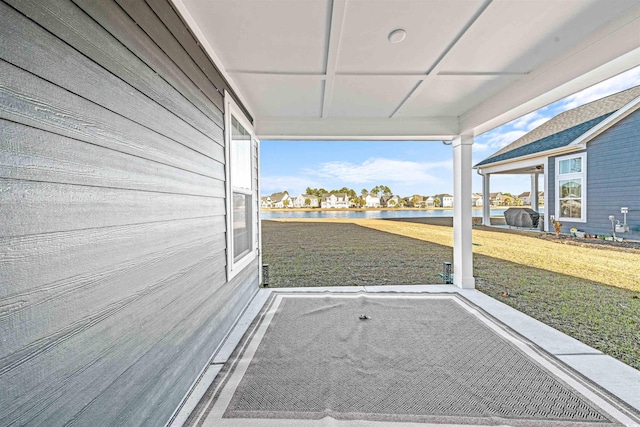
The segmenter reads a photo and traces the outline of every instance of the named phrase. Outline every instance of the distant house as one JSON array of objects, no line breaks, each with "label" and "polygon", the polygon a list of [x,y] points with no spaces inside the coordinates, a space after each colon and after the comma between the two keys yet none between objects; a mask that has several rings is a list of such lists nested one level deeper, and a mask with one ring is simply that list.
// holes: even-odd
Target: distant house
[{"label": "distant house", "polygon": [[473,193],[472,196],[472,206],[482,206],[482,194],[477,193]]},{"label": "distant house", "polygon": [[504,197],[502,193],[498,192],[494,192],[489,194],[489,201],[491,206],[503,206],[504,204]]},{"label": "distant house", "polygon": [[411,207],[420,208],[424,208],[425,206],[425,202],[426,198],[427,197],[416,194],[415,195],[408,197],[404,198],[406,206]]},{"label": "distant house", "polygon": [[435,200],[434,196],[429,196],[425,198],[424,203],[424,207],[427,208],[433,208],[435,205]]},{"label": "distant house", "polygon": [[517,197],[522,200],[522,201],[524,205],[530,205],[531,203],[531,192],[529,191],[519,194]]},{"label": "distant house", "polygon": [[380,199],[380,203],[381,207],[398,207],[400,204],[400,197],[396,195],[391,195],[393,196],[382,196]]},{"label": "distant house", "polygon": [[293,207],[298,208],[318,208],[320,205],[318,197],[314,195],[304,194],[298,196],[293,199]]},{"label": "distant house", "polygon": [[261,197],[261,208],[272,208],[273,206],[270,196],[263,196],[265,197]]},{"label": "distant house", "polygon": [[[487,179],[494,173],[530,174],[532,178],[532,193],[537,190],[539,201],[544,200],[544,223],[546,230],[551,230],[550,217],[562,223],[563,233],[574,227],[591,234],[612,234],[612,224],[608,217],[613,215],[616,221],[624,222],[623,208],[628,208],[627,223],[629,230],[623,232],[621,226],[617,234],[621,237],[636,239],[640,238],[640,94],[640,85],[561,113],[474,166]],[[544,192],[534,189],[538,174],[544,174]]]},{"label": "distant house", "polygon": [[275,193],[270,196],[271,202],[273,207],[276,208],[293,207],[292,202],[288,194],[283,192],[278,192],[280,193]]},{"label": "distant house", "polygon": [[438,194],[434,197],[440,200],[440,207],[453,207],[454,199],[452,195],[448,194]]},{"label": "distant house", "polygon": [[336,193],[334,194],[325,194],[322,199],[321,206],[323,208],[350,208],[350,202],[347,194],[343,193]]},{"label": "distant house", "polygon": [[380,207],[380,198],[374,194],[369,194],[364,198],[365,200],[365,207],[372,208],[376,208]]}]

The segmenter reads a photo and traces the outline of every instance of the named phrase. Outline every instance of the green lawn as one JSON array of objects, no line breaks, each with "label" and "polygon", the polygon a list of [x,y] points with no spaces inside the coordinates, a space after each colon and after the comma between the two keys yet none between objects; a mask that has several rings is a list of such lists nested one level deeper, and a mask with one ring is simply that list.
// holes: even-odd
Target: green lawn
[{"label": "green lawn", "polygon": [[[474,230],[474,272],[477,289],[555,328],[640,370],[640,282],[635,279],[640,263],[640,251],[618,251],[607,248],[574,247],[520,234],[485,230]],[[270,287],[428,284],[438,284],[443,261],[451,261],[451,228],[391,221],[356,220],[351,221],[293,222],[263,221],[263,262],[270,264]]]}]

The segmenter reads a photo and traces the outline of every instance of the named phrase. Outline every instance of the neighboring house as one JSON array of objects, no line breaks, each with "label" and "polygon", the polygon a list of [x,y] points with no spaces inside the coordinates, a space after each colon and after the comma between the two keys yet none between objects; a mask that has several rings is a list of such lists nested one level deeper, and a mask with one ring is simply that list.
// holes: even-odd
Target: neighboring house
[{"label": "neighboring house", "polygon": [[278,192],[280,193],[275,193],[270,196],[271,201],[274,208],[278,208],[293,207],[292,204],[293,203],[288,194],[283,192]]},{"label": "neighboring house", "polygon": [[261,197],[261,208],[272,208],[273,206],[270,196],[264,196],[266,197]]},{"label": "neighboring house", "polygon": [[325,194],[322,199],[321,206],[323,208],[350,208],[350,202],[347,194],[343,193],[336,193],[334,194]]},{"label": "neighboring house", "polygon": [[[623,222],[622,208],[628,208],[627,221],[629,231],[616,233],[622,237],[638,239],[640,235],[640,175],[638,166],[640,162],[640,85],[561,113],[475,166],[485,177],[494,173],[518,173],[537,174],[544,173],[545,190],[539,192],[539,198],[544,204],[545,228],[551,231],[550,216],[562,223],[563,233],[574,227],[591,234],[612,234],[612,225],[609,216],[613,215],[616,221]],[[550,197],[544,201],[545,193]]]},{"label": "neighboring house", "polygon": [[424,203],[424,207],[429,208],[433,208],[435,205],[435,200],[434,196],[429,196],[425,198]]},{"label": "neighboring house", "polygon": [[472,195],[472,206],[482,206],[482,194],[474,193]]},{"label": "neighboring house", "polygon": [[531,192],[529,191],[519,194],[517,197],[522,200],[523,204],[528,206],[529,205],[531,204]]},{"label": "neighboring house", "polygon": [[380,199],[380,206],[383,207],[395,207],[399,206],[400,202],[400,197],[396,195],[392,195],[394,196],[382,196]]},{"label": "neighboring house", "polygon": [[313,195],[304,194],[298,196],[293,199],[293,207],[298,208],[319,208],[319,200],[317,196]]},{"label": "neighboring house", "polygon": [[544,192],[542,191],[538,193],[538,199],[540,204],[544,204]]},{"label": "neighboring house", "polygon": [[426,198],[424,196],[418,195],[417,194],[410,197],[405,197],[406,206],[410,207],[419,208],[424,208]]},{"label": "neighboring house", "polygon": [[374,208],[379,208],[381,204],[380,203],[380,198],[374,194],[367,194],[365,198],[365,207]]},{"label": "neighboring house", "polygon": [[440,201],[440,207],[453,207],[454,199],[452,195],[448,194],[444,193],[446,194],[438,194],[434,197],[439,199]]},{"label": "neighboring house", "polygon": [[489,201],[491,206],[502,206],[504,203],[504,196],[499,192],[493,192],[495,193],[490,193],[489,197]]}]

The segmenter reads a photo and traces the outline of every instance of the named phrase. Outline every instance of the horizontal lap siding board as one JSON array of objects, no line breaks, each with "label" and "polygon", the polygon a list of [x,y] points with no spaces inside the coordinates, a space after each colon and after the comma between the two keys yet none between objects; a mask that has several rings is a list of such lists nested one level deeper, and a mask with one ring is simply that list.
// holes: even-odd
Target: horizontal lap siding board
[{"label": "horizontal lap siding board", "polygon": [[[562,231],[567,233],[574,227],[589,234],[610,235],[614,234],[608,216],[613,215],[622,222],[623,216],[620,211],[620,207],[628,207],[627,221],[632,232],[620,234],[621,237],[636,240],[640,234],[640,177],[638,165],[640,161],[640,152],[638,148],[640,141],[640,111],[636,111],[618,122],[586,144],[587,162],[587,223],[562,220]],[[544,196],[550,215],[555,215],[555,201],[557,186],[555,179],[555,162],[557,157],[551,157],[549,161],[549,194]]]},{"label": "horizontal lap siding board", "polygon": [[629,115],[595,138],[587,144],[587,185],[588,197],[587,226],[582,226],[587,233],[614,234],[608,216],[613,215],[622,223],[621,207],[628,207],[627,221],[631,229],[630,233],[618,234],[622,237],[637,240],[640,236],[640,114],[640,110]]},{"label": "horizontal lap siding board", "polygon": [[[173,113],[154,101],[96,63],[88,61],[86,57],[59,39],[48,37],[49,32],[34,24],[18,24],[19,13],[8,6],[1,6],[0,11],[0,34],[6,42],[8,47],[3,54],[3,59],[34,74],[43,77],[61,87],[102,106],[145,127],[150,128],[167,137],[217,160],[221,160],[222,149],[213,150],[217,140],[220,148],[222,129],[209,120],[201,116],[203,132],[198,130],[181,120],[177,120]],[[22,7],[29,3],[18,2]],[[193,109],[192,116],[198,110]]]},{"label": "horizontal lap siding board", "polygon": [[[123,80],[158,103],[201,130],[206,131],[210,128],[210,123],[200,115],[204,114],[222,129],[222,97],[213,105],[176,65],[166,59],[165,55],[153,42],[119,6],[112,2],[88,2],[79,4],[93,15],[93,18],[68,0],[50,0],[45,3],[35,0],[7,0],[21,12],[35,20],[46,29],[56,34],[61,40]],[[183,97],[175,97],[176,90],[182,93]],[[102,19],[93,20],[100,15]],[[106,30],[103,25],[111,26]]]},{"label": "horizontal lap siding board", "polygon": [[221,177],[217,179],[180,169],[174,167],[80,141],[0,119],[0,140],[9,142],[0,146],[0,178],[8,178],[33,181],[50,182],[146,191],[212,197],[224,197],[225,191],[224,182]]},{"label": "horizontal lap siding board", "polygon": [[0,282],[0,293],[0,424],[157,425],[164,425],[258,286],[257,260],[228,283],[226,279],[225,186],[222,97],[214,85],[222,79],[209,73],[216,68],[180,48],[189,32],[165,0],[150,2],[162,17],[146,23],[135,21],[156,16],[148,5],[114,1],[52,0],[48,2],[0,0]]},{"label": "horizontal lap siding board", "polygon": [[221,179],[224,175],[224,167],[222,162],[203,155],[194,150],[138,124],[103,107],[86,100],[0,59],[0,118],[5,119],[57,134],[80,140],[93,145],[98,145],[124,153],[147,159],[204,175]]}]

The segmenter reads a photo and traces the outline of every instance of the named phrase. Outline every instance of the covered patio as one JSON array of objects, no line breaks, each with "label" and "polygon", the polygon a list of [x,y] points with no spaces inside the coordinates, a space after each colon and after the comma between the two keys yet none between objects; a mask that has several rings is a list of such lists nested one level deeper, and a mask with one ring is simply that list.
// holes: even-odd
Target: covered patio
[{"label": "covered patio", "polygon": [[261,289],[220,349],[174,420],[172,426],[304,426],[429,425],[590,426],[603,425],[637,426],[640,421],[640,372],[479,292],[445,285],[394,286]]},{"label": "covered patio", "polygon": [[[311,3],[285,1],[253,2],[174,0],[175,7],[244,104],[257,138],[287,140],[413,140],[442,141],[453,146],[455,251],[453,263],[455,286],[474,288],[471,234],[471,161],[474,136],[640,64],[640,36],[638,32],[638,5],[633,1],[600,2],[512,2],[500,0],[472,0],[463,2],[385,1],[326,0]],[[532,189],[537,188],[537,165],[524,165],[532,175]],[[488,224],[488,211],[485,203],[484,220]]]},{"label": "covered patio", "polygon": [[[639,425],[640,373],[476,291],[472,247],[472,149],[475,136],[575,92],[640,65],[640,5],[637,0],[427,0],[49,0],[0,0],[0,280],[0,425],[383,425],[388,424]],[[412,140],[451,145],[453,161],[453,286],[361,287],[273,291],[261,288],[260,193],[260,139],[307,140]],[[313,365],[295,357],[305,339],[322,351]],[[270,372],[263,364],[291,361],[285,370]],[[318,399],[315,380],[322,380],[327,399]],[[299,326],[295,334],[278,326]]]},{"label": "covered patio", "polygon": [[[259,139],[314,140],[428,140],[453,146],[454,224],[453,286],[365,287],[314,289],[261,290],[212,361],[174,421],[174,425],[356,425],[416,423],[546,425],[638,424],[638,372],[474,290],[471,203],[472,146],[475,136],[640,63],[640,35],[637,22],[640,10],[633,2],[604,3],[473,1],[461,3],[333,0],[325,2],[221,2],[213,4],[191,0],[175,0],[175,6],[242,100]],[[537,207],[538,182],[545,165],[532,163],[508,172],[531,175],[532,204]],[[476,325],[491,345],[479,346],[467,335]],[[518,374],[539,368],[542,377],[522,379]],[[306,311],[288,313],[285,308],[310,303]],[[517,361],[497,347],[517,348]],[[350,351],[331,341],[340,334]],[[406,341],[394,341],[409,329],[413,335]],[[439,310],[442,301],[460,311]],[[489,222],[489,203],[484,203],[484,222]],[[559,398],[556,381],[567,387]],[[374,329],[380,319],[390,330]],[[299,335],[281,326],[286,324],[302,331]],[[321,343],[316,352],[305,353],[315,343]],[[439,313],[439,324],[426,313]],[[413,331],[411,320],[424,327]],[[483,191],[490,192],[488,175]],[[447,348],[443,356],[432,349]],[[312,317],[323,312],[327,318]]]}]

